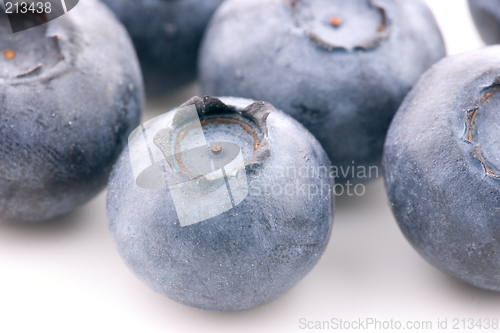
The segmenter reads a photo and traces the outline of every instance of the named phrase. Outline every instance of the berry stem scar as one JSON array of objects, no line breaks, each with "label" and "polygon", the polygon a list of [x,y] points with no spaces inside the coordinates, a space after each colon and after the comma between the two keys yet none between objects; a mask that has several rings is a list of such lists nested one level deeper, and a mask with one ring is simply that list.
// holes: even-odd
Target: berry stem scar
[{"label": "berry stem scar", "polygon": [[330,19],[330,24],[335,27],[339,27],[342,23],[342,18],[339,16],[332,16]]},{"label": "berry stem scar", "polygon": [[212,153],[217,154],[221,153],[222,149],[223,148],[219,145],[215,145],[211,147],[211,149]]},{"label": "berry stem scar", "polygon": [[4,57],[9,60],[11,60],[15,58],[16,54],[14,50],[10,49],[6,49],[4,52]]}]

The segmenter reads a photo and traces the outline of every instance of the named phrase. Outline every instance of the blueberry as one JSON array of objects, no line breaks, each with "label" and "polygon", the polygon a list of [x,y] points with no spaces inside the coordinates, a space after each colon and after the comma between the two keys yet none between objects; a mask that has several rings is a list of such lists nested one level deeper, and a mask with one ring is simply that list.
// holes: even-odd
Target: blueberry
[{"label": "blueberry", "polygon": [[145,81],[147,95],[157,95],[174,90],[195,80],[197,71],[196,66],[198,50],[204,31],[213,13],[223,0],[165,0],[161,1],[139,0],[103,0],[114,12],[126,27],[131,36],[139,57]]},{"label": "blueberry", "polygon": [[473,20],[483,40],[487,44],[500,44],[500,2],[489,0],[468,0],[468,2],[471,12]]},{"label": "blueberry", "polygon": [[389,130],[384,152],[385,184],[392,210],[405,236],[426,260],[448,274],[479,287],[500,291],[500,153],[500,46],[493,46],[446,58],[427,71],[406,98],[396,114]]},{"label": "blueberry", "polygon": [[[111,173],[107,202],[107,211],[109,226],[117,248],[128,266],[141,280],[157,292],[186,305],[212,311],[236,311],[252,308],[274,300],[289,290],[309,272],[321,256],[328,242],[332,226],[334,198],[331,194],[332,179],[328,174],[330,163],[320,144],[304,127],[283,112],[276,110],[268,103],[235,98],[195,97],[178,109],[166,114],[169,126],[163,127],[157,118],[132,134],[128,144]],[[194,150],[177,151],[188,141],[204,142],[205,138],[211,145],[199,153],[199,161],[210,152],[214,169],[224,170],[224,178],[210,167],[205,172],[201,163],[188,165],[188,157]],[[187,119],[178,115],[189,107],[201,118],[200,126],[174,124],[175,119]],[[241,169],[230,177],[233,168],[228,160],[219,164],[224,153],[230,151],[233,157],[241,153]],[[165,170],[172,170],[167,173],[168,187],[162,179]],[[203,175],[187,179],[188,171]],[[134,157],[143,151],[145,160]],[[164,156],[162,164],[158,161],[154,156]],[[184,177],[188,181],[183,183],[174,181]],[[147,137],[150,145],[140,145]],[[149,171],[149,178],[142,176]],[[134,165],[141,167],[137,172]],[[231,198],[226,197],[229,190]],[[168,118],[174,112],[178,113]]]},{"label": "blueberry", "polygon": [[215,14],[205,36],[200,55],[200,79],[204,94],[237,96],[267,101],[294,117],[316,136],[339,171],[340,182],[353,177],[348,168],[365,169],[380,164],[385,135],[393,115],[406,94],[421,74],[445,54],[443,41],[433,16],[422,1],[410,0],[401,1],[335,0],[261,0],[257,1],[233,0],[224,3]]},{"label": "blueberry", "polygon": [[[125,30],[105,6],[95,0],[87,0],[82,2],[69,13],[46,24],[13,34],[4,20],[0,25],[1,29],[0,38],[0,221],[35,222],[46,220],[69,211],[92,198],[106,185],[110,171],[130,132],[139,123],[143,101],[143,91],[140,69],[132,45]],[[27,21],[38,19],[36,15],[28,14],[19,19]]]}]

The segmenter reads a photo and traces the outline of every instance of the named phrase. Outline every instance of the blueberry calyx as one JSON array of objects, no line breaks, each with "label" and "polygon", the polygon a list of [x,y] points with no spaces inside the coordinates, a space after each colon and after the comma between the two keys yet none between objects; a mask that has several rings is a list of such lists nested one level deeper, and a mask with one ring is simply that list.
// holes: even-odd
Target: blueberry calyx
[{"label": "blueberry calyx", "polygon": [[58,75],[64,69],[60,66],[58,71],[50,70],[55,68],[61,61],[65,60],[61,47],[61,42],[59,34],[47,35],[47,25],[42,25],[23,32],[23,38],[18,38],[18,35],[12,34],[0,34],[0,44],[4,45],[3,55],[0,59],[0,78],[14,80],[13,84],[20,83],[19,79],[26,79],[40,76],[42,74],[46,74],[51,78]]},{"label": "blueberry calyx", "polygon": [[[255,166],[260,164],[271,155],[270,145],[268,139],[267,119],[270,113],[276,110],[271,104],[264,102],[256,102],[251,104],[239,112],[233,107],[227,105],[217,98],[210,96],[206,96],[202,98],[195,96],[180,106],[181,108],[194,104],[203,123],[206,116],[218,114],[221,117],[205,119],[205,121],[220,122],[230,122],[239,124],[245,131],[254,137],[254,152],[245,162],[245,167]],[[240,115],[245,119],[249,119],[249,123],[232,118],[227,118],[223,116],[231,113]],[[252,124],[256,127],[257,131],[252,128]]]},{"label": "blueberry calyx", "polygon": [[[354,25],[345,29],[350,32],[348,38],[342,38],[342,36],[337,34],[332,34],[333,30],[339,30],[345,20],[338,15],[332,16],[326,20],[326,25],[321,18],[324,11],[328,9],[330,5],[333,9],[340,4],[328,3],[324,6],[314,7],[310,0],[295,0],[293,1],[288,1],[296,26],[302,28],[309,40],[318,46],[329,51],[338,50],[368,50],[376,48],[390,35],[392,28],[391,20],[385,7],[381,4],[374,0],[366,0],[368,6],[371,11],[375,10],[377,12],[380,22],[375,24],[375,29],[374,34],[367,33],[368,30],[364,31],[353,31]],[[346,4],[351,2],[345,2],[347,21],[351,15],[351,22],[356,20],[355,24],[364,19],[363,17],[356,18],[352,16],[353,9]],[[371,17],[367,17],[366,21],[374,21],[373,13],[367,13]],[[361,30],[368,29],[368,26],[362,26]],[[322,22],[319,26],[317,22]],[[357,41],[351,39],[359,39]]]},{"label": "blueberry calyx", "polygon": [[500,96],[500,94],[496,94],[500,91],[500,77],[497,77],[491,85],[481,90],[480,94],[481,98],[478,105],[472,108],[467,111],[465,140],[470,143],[474,144],[471,150],[471,156],[481,163],[484,168],[487,175],[496,178],[500,178],[500,171],[489,161],[488,156],[493,160],[497,158],[495,148],[498,144],[491,140],[496,140],[488,133],[493,129],[495,132],[496,124],[500,124],[497,114],[493,119],[489,119],[492,115],[487,113],[489,110],[483,110],[488,106],[491,98]]}]

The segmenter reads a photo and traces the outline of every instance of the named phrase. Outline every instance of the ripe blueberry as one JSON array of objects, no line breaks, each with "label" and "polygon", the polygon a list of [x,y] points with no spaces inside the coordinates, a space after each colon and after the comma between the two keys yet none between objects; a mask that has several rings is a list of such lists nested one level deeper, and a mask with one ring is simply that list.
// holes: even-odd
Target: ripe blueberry
[{"label": "ripe blueberry", "polygon": [[447,58],[438,63],[425,73],[404,101],[390,126],[384,152],[385,184],[392,210],[405,236],[425,259],[446,273],[479,287],[500,291],[500,161],[500,46],[493,46]]},{"label": "ripe blueberry", "polygon": [[[122,148],[129,133],[139,122],[143,100],[143,90],[140,69],[131,43],[125,30],[105,6],[95,0],[85,0],[69,13],[48,23],[13,34],[4,19],[0,27],[0,39],[0,221],[36,222],[46,220],[69,211],[90,199],[104,188],[113,164]],[[37,19],[37,15],[26,14],[23,20]]]},{"label": "ripe blueberry", "polygon": [[[390,121],[404,97],[423,72],[445,55],[444,44],[434,18],[424,3],[418,0],[393,1],[345,0],[229,0],[222,5],[214,16],[207,30],[200,54],[200,79],[204,93],[212,95],[237,96],[267,101],[291,115],[313,133],[325,149],[334,165],[345,170],[354,166],[366,169],[380,164],[384,140]],[[341,181],[352,178],[352,172],[347,172]]]},{"label": "ripe blueberry", "polygon": [[206,27],[213,13],[223,0],[178,0],[174,1],[126,0],[103,0],[115,13],[128,30],[135,46],[141,64],[147,95],[156,95],[171,91],[195,80],[196,76],[196,65],[199,45]]},{"label": "ripe blueberry", "polygon": [[[275,110],[270,104],[243,99],[206,97],[202,99],[195,97],[183,106],[195,105],[206,140],[219,143],[211,146],[210,152],[215,169],[225,168],[224,178],[216,176],[217,172],[201,172],[201,164],[188,166],[187,156],[177,151],[186,141],[192,140],[197,128],[188,123],[178,128],[157,126],[156,121],[144,125],[146,132],[138,131],[136,138],[143,140],[143,134],[153,138],[148,149],[144,145],[145,162],[134,158],[141,146],[132,140],[122,154],[111,175],[108,193],[107,210],[109,226],[118,250],[128,266],[141,280],[157,292],[186,305],[213,311],[236,311],[248,309],[272,301],[285,293],[306,275],[320,258],[327,244],[332,226],[334,198],[331,193],[332,179],[328,175],[330,162],[317,140],[301,125],[283,112]],[[189,168],[203,174],[184,183],[168,181],[170,186],[136,176],[131,160],[142,165],[142,169],[151,170],[150,179],[161,179],[165,169],[173,170],[171,179],[187,178]],[[228,176],[231,168],[227,163],[216,167],[219,156],[223,156],[227,149],[235,146],[241,148],[243,168],[236,175]],[[148,166],[149,156],[166,156],[156,174],[152,163]],[[232,198],[227,210],[219,214],[212,214],[224,206],[224,195],[230,189]],[[210,214],[210,218],[193,222],[200,214]],[[175,133],[170,141],[168,133]]]}]

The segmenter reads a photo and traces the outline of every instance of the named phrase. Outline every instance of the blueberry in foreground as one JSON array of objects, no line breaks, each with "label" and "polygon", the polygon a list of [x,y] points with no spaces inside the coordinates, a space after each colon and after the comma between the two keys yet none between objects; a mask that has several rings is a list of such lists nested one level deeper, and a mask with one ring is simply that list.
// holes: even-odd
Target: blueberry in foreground
[{"label": "blueberry in foreground", "polygon": [[[37,222],[47,220],[67,212],[92,198],[105,187],[112,167],[125,144],[128,135],[139,123],[143,101],[143,90],[140,69],[133,47],[125,30],[105,6],[95,0],[87,0],[82,2],[69,13],[48,23],[15,34],[11,33],[6,18],[0,17],[0,155],[0,222]],[[36,15],[26,14],[18,17],[20,24],[30,24],[40,18]]]},{"label": "blueberry in foreground", "polygon": [[[242,97],[266,101],[289,114],[304,125],[320,142],[339,172],[339,182],[351,179],[361,182],[369,179],[370,175],[357,172],[380,164],[385,136],[391,120],[404,97],[423,72],[445,55],[443,40],[432,14],[421,0],[391,1],[345,0],[228,0],[219,7],[207,30],[200,53],[200,80],[204,94]],[[350,171],[354,168],[356,172],[354,178]]]},{"label": "blueberry in foreground", "polygon": [[500,2],[497,0],[468,0],[469,7],[472,15],[473,20],[479,32],[481,37],[486,44],[500,44]]},{"label": "blueberry in foreground", "polygon": [[223,0],[181,0],[171,1],[165,0],[161,1],[139,0],[103,0],[115,13],[127,29],[132,39],[140,61],[145,81],[147,95],[157,95],[170,92],[196,80],[198,51],[205,29],[214,12]]},{"label": "blueberry in foreground", "polygon": [[[220,193],[230,186],[234,197],[234,189],[248,187],[248,195],[230,210],[197,223],[181,227],[178,195],[174,203],[174,186],[160,186],[155,190],[136,181],[131,163],[131,146],[126,147],[111,173],[107,201],[107,213],[110,230],[120,255],[139,279],[159,293],[185,305],[212,311],[238,311],[248,309],[270,302],[287,292],[309,272],[320,258],[329,240],[333,220],[334,198],[331,193],[332,180],[325,171],[330,169],[329,159],[317,140],[301,125],[289,116],[266,103],[237,98],[195,97],[182,106],[196,105],[207,141],[233,143],[240,147],[245,161],[246,185],[240,182],[241,178],[235,176],[225,183],[211,182],[211,191]],[[155,144],[168,150],[180,146],[190,134],[187,126],[177,133],[169,145],[156,140],[161,136],[163,129],[155,135]],[[221,206],[222,197],[218,195],[188,202],[195,215],[201,205]],[[224,152],[224,144],[210,146],[212,158]],[[209,183],[211,177],[206,176],[193,179],[194,186]],[[189,185],[182,184],[184,191],[189,192]]]},{"label": "blueberry in foreground", "polygon": [[406,98],[390,126],[384,152],[385,183],[390,205],[401,230],[414,247],[427,261],[448,274],[481,288],[500,291],[500,60],[500,46],[492,46],[444,59],[426,72]]}]

